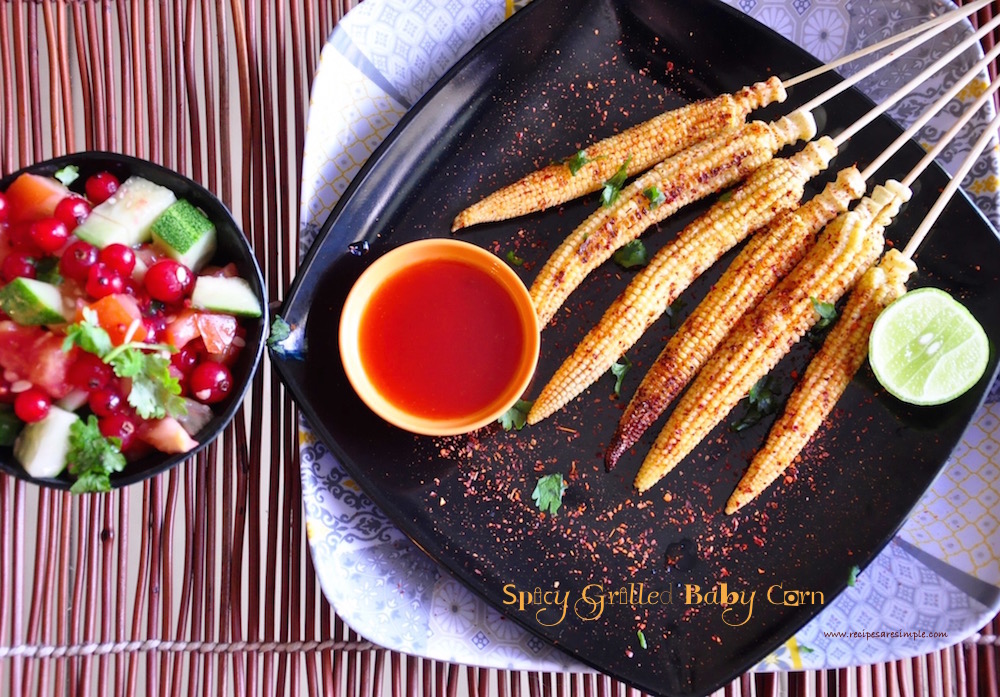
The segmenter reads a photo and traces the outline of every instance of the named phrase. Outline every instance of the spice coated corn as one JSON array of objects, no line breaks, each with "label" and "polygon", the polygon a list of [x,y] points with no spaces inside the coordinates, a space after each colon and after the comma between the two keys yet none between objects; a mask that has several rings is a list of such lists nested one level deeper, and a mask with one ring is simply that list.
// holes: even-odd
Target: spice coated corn
[{"label": "spice coated corn", "polygon": [[453,222],[453,231],[475,224],[508,219],[548,208],[601,189],[627,159],[627,176],[632,176],[710,136],[743,123],[751,111],[774,102],[784,102],[786,94],[780,80],[774,76],[767,81],[748,86],[735,93],[697,102],[664,113],[591,145],[578,157],[544,167],[493,193],[461,212]]},{"label": "spice coated corn", "polygon": [[[742,180],[771,159],[780,149],[801,139],[811,139],[817,130],[811,113],[798,111],[771,123],[755,121],[709,138],[667,159],[623,189],[615,205],[598,210],[577,227],[552,255],[539,273],[529,291],[541,325],[545,326],[565,300],[590,272],[612,256],[615,250],[640,236],[645,229],[665,219],[682,207]],[[655,206],[645,193],[654,189],[662,194],[663,201]]]},{"label": "spice coated corn", "polygon": [[[770,371],[801,337],[816,323],[818,317],[812,298],[835,304],[878,257],[884,246],[883,225],[874,219],[895,197],[892,192],[877,186],[871,197],[862,200],[856,209],[840,215],[826,227],[802,261],[750,312],[745,314],[709,360],[678,403],[639,470],[634,483],[639,492],[647,491],[686,457],[711,430],[726,417],[756,382]],[[878,199],[886,197],[886,203],[879,205]]]},{"label": "spice coated corn", "polygon": [[726,514],[732,514],[756,498],[790,466],[830,413],[866,357],[870,332],[877,316],[886,306],[906,291],[906,281],[916,269],[916,265],[896,250],[889,250],[878,265],[870,268],[862,277],[849,297],[841,316],[812,360],[790,396],[782,415],[771,428],[766,443],[756,455],[726,505]]},{"label": "spice coated corn", "polygon": [[603,375],[642,335],[646,330],[696,278],[750,233],[767,225],[779,215],[799,205],[806,182],[825,168],[837,152],[831,138],[824,137],[811,143],[790,158],[770,160],[758,169],[739,187],[716,203],[703,215],[690,224],[652,258],[606,311],[601,319],[560,367],[536,400],[528,416],[528,423],[534,424],[552,414],[581,393]]},{"label": "spice coated corn", "polygon": [[840,171],[835,181],[828,183],[822,192],[798,208],[784,214],[766,229],[754,235],[719,280],[674,334],[644,377],[624,412],[606,453],[606,465],[609,470],[614,467],[621,455],[635,444],[652,423],[660,416],[704,364],[743,314],[753,307],[802,259],[822,228],[865,192],[865,181],[855,166]]}]

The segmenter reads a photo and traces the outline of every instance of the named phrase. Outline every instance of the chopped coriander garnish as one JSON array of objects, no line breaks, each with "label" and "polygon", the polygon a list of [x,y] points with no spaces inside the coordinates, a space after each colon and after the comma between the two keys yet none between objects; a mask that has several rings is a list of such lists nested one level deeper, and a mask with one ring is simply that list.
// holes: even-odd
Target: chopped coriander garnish
[{"label": "chopped coriander garnish", "polygon": [[538,481],[532,493],[532,498],[540,510],[555,515],[562,504],[562,498],[568,486],[560,472],[543,476]]},{"label": "chopped coriander garnish", "polygon": [[113,346],[108,333],[99,325],[96,313],[89,308],[83,310],[83,321],[68,326],[62,349],[67,351],[76,346],[99,357],[105,363],[111,366],[118,377],[130,378],[131,388],[127,398],[129,403],[142,418],[162,418],[187,413],[179,381],[169,372],[170,360],[166,355],[175,350],[168,345],[129,341],[117,347]]},{"label": "chopped coriander garnish", "polygon": [[623,355],[619,361],[617,361],[611,366],[610,371],[616,379],[614,390],[615,395],[620,395],[620,393],[624,377],[632,366],[632,362],[628,357]]},{"label": "chopped coriander garnish", "polygon": [[632,157],[629,156],[613,176],[605,182],[601,195],[601,202],[603,207],[610,207],[616,202],[628,176],[627,167]]},{"label": "chopped coriander garnish", "polygon": [[267,340],[268,347],[276,354],[281,356],[285,356],[285,349],[279,344],[288,338],[291,332],[291,327],[280,315],[276,315],[272,322]]},{"label": "chopped coriander garnish", "polygon": [[498,420],[505,431],[516,430],[521,430],[526,424],[527,415],[533,403],[532,401],[522,400],[518,400],[513,406],[500,416]]},{"label": "chopped coriander garnish", "polygon": [[564,161],[569,170],[571,175],[575,175],[582,167],[593,160],[588,157],[585,150],[581,150]]},{"label": "chopped coriander garnish", "polygon": [[648,264],[649,258],[647,250],[642,240],[636,239],[624,245],[613,253],[613,260],[625,269],[644,266]]},{"label": "chopped coriander garnish", "polygon": [[850,587],[855,587],[860,570],[859,566],[855,565],[851,567],[848,578],[847,585]]},{"label": "chopped coriander garnish", "polygon": [[73,423],[70,427],[70,439],[67,460],[69,464],[69,471],[76,479],[70,491],[77,494],[110,491],[110,474],[122,471],[126,464],[126,460],[120,449],[121,439],[104,437],[100,431],[97,418],[91,414],[86,421],[80,420]]},{"label": "chopped coriander garnish", "polygon": [[648,200],[650,209],[654,210],[665,202],[666,198],[662,191],[655,185],[644,189],[642,193]]},{"label": "chopped coriander garnish", "polygon": [[506,254],[506,259],[511,265],[516,266],[520,266],[524,264],[524,259],[515,254],[514,250],[508,250]]},{"label": "chopped coriander garnish", "polygon": [[775,380],[770,376],[764,376],[752,386],[747,396],[748,407],[743,417],[731,425],[731,430],[738,432],[755,425],[765,417],[776,412],[779,405],[777,397],[780,393]]},{"label": "chopped coriander garnish", "polygon": [[816,299],[818,298],[810,296],[810,300],[814,309],[819,314],[820,318],[813,327],[816,329],[824,329],[835,321],[838,315],[834,304]]},{"label": "chopped coriander garnish", "polygon": [[669,321],[668,323],[671,328],[675,327],[676,316],[687,304],[684,300],[679,298],[666,308],[665,313]]},{"label": "chopped coriander garnish", "polygon": [[639,643],[640,648],[644,650],[647,649],[647,642],[643,630],[639,629],[637,632],[637,636]]},{"label": "chopped coriander garnish", "polygon": [[78,179],[80,175],[79,167],[75,165],[68,165],[55,172],[53,176],[63,184],[63,185],[68,186]]},{"label": "chopped coriander garnish", "polygon": [[731,189],[719,195],[718,202],[722,203],[727,202],[732,198],[733,192]]}]

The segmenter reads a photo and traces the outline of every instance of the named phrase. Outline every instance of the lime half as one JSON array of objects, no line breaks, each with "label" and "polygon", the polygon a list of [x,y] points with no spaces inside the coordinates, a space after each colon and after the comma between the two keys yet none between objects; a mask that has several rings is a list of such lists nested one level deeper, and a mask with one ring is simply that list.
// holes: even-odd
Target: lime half
[{"label": "lime half", "polygon": [[982,326],[965,307],[946,292],[935,288],[922,288],[905,293],[882,311],[874,323],[869,341],[869,361],[878,380],[892,395],[908,403],[919,405],[935,405],[945,403],[963,394],[979,381],[986,369],[989,357],[989,341]]}]

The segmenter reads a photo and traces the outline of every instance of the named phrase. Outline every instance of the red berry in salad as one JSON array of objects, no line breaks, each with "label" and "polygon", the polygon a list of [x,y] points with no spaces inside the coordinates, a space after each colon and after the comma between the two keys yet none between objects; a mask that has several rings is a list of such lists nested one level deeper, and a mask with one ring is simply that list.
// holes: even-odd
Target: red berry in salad
[{"label": "red berry in salad", "polygon": [[4,282],[10,282],[19,277],[29,278],[33,279],[36,275],[35,260],[25,252],[15,251],[7,255],[0,266],[0,276]]},{"label": "red berry in salad", "polygon": [[110,382],[113,376],[113,370],[111,366],[103,362],[100,358],[93,354],[85,352],[81,352],[78,357],[68,368],[66,377],[68,382],[75,387],[89,391],[94,391],[106,387]]},{"label": "red berry in salad", "polygon": [[114,294],[121,294],[124,289],[124,282],[122,278],[103,262],[99,261],[89,268],[85,288],[86,292],[93,297],[99,299]]},{"label": "red berry in salad", "polygon": [[120,450],[124,452],[128,450],[135,440],[137,425],[133,417],[119,413],[98,419],[98,427],[102,435],[108,438],[117,438],[121,440]]},{"label": "red berry in salad", "polygon": [[60,258],[59,265],[59,271],[64,277],[75,280],[81,283],[86,283],[90,269],[98,260],[99,253],[96,247],[83,240],[74,240],[66,249]]},{"label": "red berry in salad", "polygon": [[33,244],[47,254],[53,254],[63,247],[69,237],[69,231],[64,223],[57,218],[47,218],[32,223],[30,227],[30,233]]},{"label": "red berry in salad", "polygon": [[199,363],[202,357],[199,354],[198,343],[203,350],[204,346],[200,339],[197,340],[190,342],[171,356],[171,364],[180,370],[183,375],[189,375]]},{"label": "red berry in salad", "polygon": [[231,372],[224,364],[208,361],[197,365],[188,378],[188,386],[192,395],[198,400],[207,404],[219,402],[229,395],[232,389],[233,383]]},{"label": "red berry in salad", "polygon": [[8,202],[6,196],[2,193],[0,193],[0,222],[5,222],[8,218],[9,211]]},{"label": "red berry in salad", "polygon": [[86,199],[78,196],[68,196],[60,201],[55,210],[54,216],[64,223],[69,231],[71,232],[90,215],[92,208]]},{"label": "red berry in salad", "polygon": [[129,247],[123,244],[117,243],[113,243],[100,250],[99,255],[99,261],[105,264],[113,271],[123,277],[130,276],[135,268],[136,260],[135,252]]},{"label": "red berry in salad", "polygon": [[108,199],[117,192],[120,183],[114,175],[108,172],[100,172],[89,177],[85,183],[85,189],[88,199],[95,205],[102,203]]},{"label": "red berry in salad", "polygon": [[155,263],[147,270],[144,280],[145,289],[153,299],[168,303],[174,303],[179,301],[192,291],[196,277],[187,267],[172,259],[163,259]]},{"label": "red berry in salad", "polygon": [[100,418],[108,417],[122,412],[126,402],[125,398],[118,388],[110,386],[99,388],[90,393],[88,400],[88,405],[93,413]]},{"label": "red berry in salad", "polygon": [[33,423],[43,420],[48,414],[51,407],[51,399],[46,393],[34,386],[22,392],[18,393],[14,401],[14,410],[17,417],[27,423]]}]

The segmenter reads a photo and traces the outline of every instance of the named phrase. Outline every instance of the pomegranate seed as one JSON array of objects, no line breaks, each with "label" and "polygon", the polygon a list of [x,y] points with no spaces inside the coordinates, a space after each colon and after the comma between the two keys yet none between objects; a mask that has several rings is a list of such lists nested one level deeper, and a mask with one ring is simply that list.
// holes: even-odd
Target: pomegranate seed
[{"label": "pomegranate seed", "polygon": [[124,289],[124,283],[123,279],[105,264],[99,261],[89,269],[85,289],[88,294],[95,298],[99,299],[109,295],[122,293]]},{"label": "pomegranate seed", "polygon": [[60,201],[55,210],[55,217],[64,223],[69,231],[71,232],[88,217],[92,209],[87,200],[79,196],[68,196]]},{"label": "pomegranate seed", "polygon": [[109,199],[119,188],[119,181],[114,175],[108,172],[101,172],[91,176],[86,180],[85,189],[88,198],[93,205],[97,205]]},{"label": "pomegranate seed", "polygon": [[200,401],[207,404],[219,402],[229,395],[232,390],[233,382],[231,373],[225,365],[209,361],[198,364],[188,377],[188,385],[193,396]]},{"label": "pomegranate seed", "polygon": [[38,388],[33,387],[19,393],[14,401],[14,411],[18,418],[27,423],[34,423],[42,420],[48,415],[51,405],[51,400],[47,394]]},{"label": "pomegranate seed", "polygon": [[64,223],[57,218],[48,218],[31,223],[30,233],[33,243],[46,254],[53,254],[63,247],[69,237],[69,231]]},{"label": "pomegranate seed", "polygon": [[99,253],[96,247],[83,240],[74,240],[66,249],[60,258],[59,265],[59,271],[65,277],[83,283],[87,282],[89,269],[97,262]]},{"label": "pomegranate seed", "polygon": [[25,252],[16,251],[7,255],[0,266],[0,274],[4,282],[10,282],[19,277],[29,278],[31,279],[35,278],[36,274],[34,259]]},{"label": "pomegranate seed", "polygon": [[113,271],[123,277],[127,277],[131,275],[136,263],[136,258],[134,250],[124,244],[114,243],[100,250],[99,255],[99,261],[104,263]]},{"label": "pomegranate seed", "polygon": [[164,259],[155,263],[147,270],[144,280],[144,284],[148,293],[153,299],[168,303],[177,302],[190,293],[193,288],[195,277],[189,268],[172,259]]}]

